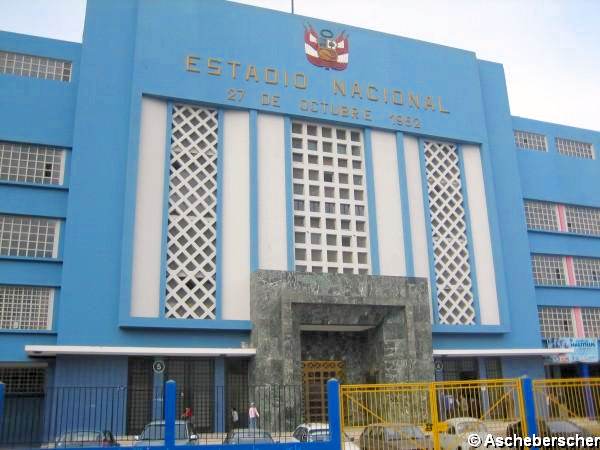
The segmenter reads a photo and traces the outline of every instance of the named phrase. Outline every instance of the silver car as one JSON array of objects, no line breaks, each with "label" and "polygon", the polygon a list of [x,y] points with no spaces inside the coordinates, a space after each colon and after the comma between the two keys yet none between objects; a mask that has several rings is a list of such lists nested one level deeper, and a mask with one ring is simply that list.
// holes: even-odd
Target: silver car
[{"label": "silver car", "polygon": [[[135,437],[135,442],[134,447],[160,446],[164,445],[165,433],[165,420],[159,420],[148,423],[145,427],[141,435]],[[198,439],[198,435],[192,434],[188,421],[177,420],[175,423],[175,443],[179,445],[193,443]]]}]

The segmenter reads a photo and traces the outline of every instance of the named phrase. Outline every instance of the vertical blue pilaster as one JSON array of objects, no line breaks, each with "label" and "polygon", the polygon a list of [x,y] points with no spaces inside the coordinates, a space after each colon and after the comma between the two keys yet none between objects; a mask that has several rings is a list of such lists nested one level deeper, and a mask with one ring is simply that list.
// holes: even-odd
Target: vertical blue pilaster
[{"label": "vertical blue pilaster", "polygon": [[292,163],[291,132],[291,119],[287,115],[284,119],[284,135],[285,143],[284,147],[285,173],[286,205],[286,220],[287,242],[287,259],[288,271],[295,271],[294,238],[294,226],[293,203]]},{"label": "vertical blue pilaster", "polygon": [[328,411],[330,441],[332,450],[337,449],[342,449],[341,428],[340,403],[340,385],[338,379],[330,379],[327,383]]},{"label": "vertical blue pilaster", "polygon": [[[528,377],[523,377],[521,380],[521,385],[524,403],[525,412],[525,418],[527,426],[528,436],[538,435],[537,424],[535,407],[533,385],[532,380]],[[540,450],[536,447],[532,447],[531,450]]]},{"label": "vertical blue pilaster", "polygon": [[251,109],[249,119],[249,144],[250,158],[249,162],[250,166],[250,184],[249,188],[250,196],[250,270],[252,272],[257,271],[259,266],[258,247],[259,243],[258,226],[259,226],[258,219],[258,154],[257,117],[257,111]]},{"label": "vertical blue pilaster", "polygon": [[165,447],[173,447],[175,444],[175,420],[176,412],[175,414],[176,406],[176,384],[174,380],[170,380],[165,383],[164,399],[165,435]]},{"label": "vertical blue pilaster", "polygon": [[399,183],[401,204],[404,250],[405,258],[406,276],[410,277],[414,277],[414,261],[412,243],[412,232],[410,218],[410,206],[408,194],[408,189],[406,169],[404,149],[404,134],[400,131],[396,133],[396,145],[397,167]]},{"label": "vertical blue pilaster", "polygon": [[[589,418],[595,418],[595,413],[594,400],[591,388],[588,383],[584,383],[584,393],[585,397],[586,413]],[[590,372],[588,364],[582,363],[579,367],[580,374],[581,378],[587,379],[590,378]]]},{"label": "vertical blue pilaster", "polygon": [[[153,371],[153,392],[152,399],[153,397],[152,412],[152,420],[163,420],[165,393],[163,393],[164,377],[164,372],[158,373]],[[161,359],[159,358],[155,358],[155,362]]]},{"label": "vertical blue pilaster", "polygon": [[214,364],[214,400],[214,427],[215,432],[224,432],[226,428],[225,394],[225,357],[220,357],[215,359]]},{"label": "vertical blue pilaster", "polygon": [[5,388],[5,384],[1,382],[0,383],[0,430],[2,430],[3,423],[4,409]]},{"label": "vertical blue pilaster", "polygon": [[371,275],[380,275],[379,248],[377,222],[376,201],[372,149],[371,128],[366,128],[364,134],[364,151],[365,173],[365,184],[367,191],[368,219],[370,247]]}]

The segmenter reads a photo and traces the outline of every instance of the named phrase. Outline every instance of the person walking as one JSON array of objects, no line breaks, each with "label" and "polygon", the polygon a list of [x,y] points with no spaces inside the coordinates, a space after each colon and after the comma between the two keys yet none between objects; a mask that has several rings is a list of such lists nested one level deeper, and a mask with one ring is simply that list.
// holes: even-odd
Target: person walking
[{"label": "person walking", "polygon": [[252,429],[256,429],[257,420],[260,416],[260,415],[256,407],[254,402],[251,402],[250,405],[248,412],[249,422],[249,428]]},{"label": "person walking", "polygon": [[233,429],[238,428],[239,424],[239,416],[238,412],[236,408],[232,408],[231,415],[232,430]]}]

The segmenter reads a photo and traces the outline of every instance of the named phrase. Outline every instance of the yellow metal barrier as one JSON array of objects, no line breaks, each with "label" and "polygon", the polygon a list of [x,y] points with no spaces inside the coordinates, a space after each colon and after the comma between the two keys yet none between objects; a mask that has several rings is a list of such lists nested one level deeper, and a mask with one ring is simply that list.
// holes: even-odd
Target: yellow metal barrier
[{"label": "yellow metal barrier", "polygon": [[568,425],[573,424],[586,434],[600,436],[600,378],[583,379],[533,380],[534,400],[538,425],[538,433],[545,434],[552,434],[552,427],[558,424]]},{"label": "yellow metal barrier", "polygon": [[468,436],[476,432],[483,440],[488,433],[499,436],[506,436],[513,433],[521,434],[526,432],[524,408],[521,385],[518,379],[463,382],[411,383],[368,385],[341,385],[341,407],[342,429],[362,450],[409,449],[469,449]]}]

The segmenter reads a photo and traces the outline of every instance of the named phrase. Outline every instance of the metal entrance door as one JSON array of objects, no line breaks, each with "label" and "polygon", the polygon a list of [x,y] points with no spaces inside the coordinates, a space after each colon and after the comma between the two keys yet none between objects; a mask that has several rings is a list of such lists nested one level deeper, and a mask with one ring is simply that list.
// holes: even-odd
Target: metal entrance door
[{"label": "metal entrance door", "polygon": [[327,389],[326,382],[331,378],[344,379],[344,365],[342,361],[302,361],[303,376],[304,406],[307,422],[327,422]]}]

